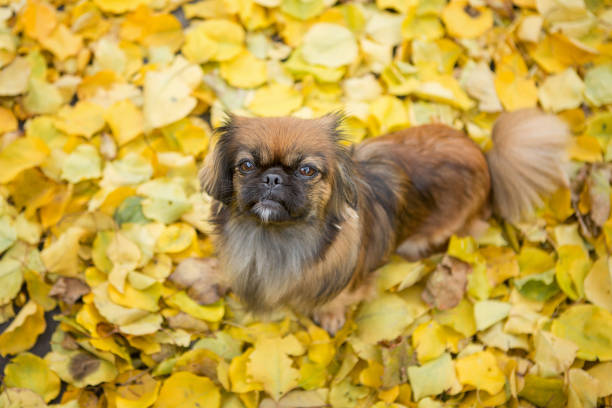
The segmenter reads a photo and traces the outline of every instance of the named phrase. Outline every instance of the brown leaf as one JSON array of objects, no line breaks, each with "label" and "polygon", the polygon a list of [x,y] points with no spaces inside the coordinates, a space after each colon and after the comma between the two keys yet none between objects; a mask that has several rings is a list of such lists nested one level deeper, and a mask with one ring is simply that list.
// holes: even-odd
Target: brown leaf
[{"label": "brown leaf", "polygon": [[55,283],[49,292],[49,296],[57,297],[69,305],[73,305],[82,296],[90,292],[89,286],[84,282],[76,278],[60,277]]},{"label": "brown leaf", "polygon": [[218,261],[216,258],[187,258],[180,263],[168,279],[181,289],[187,289],[187,294],[193,299],[202,304],[208,304],[213,303],[220,299],[227,291],[227,285],[223,282],[223,278],[219,270]]},{"label": "brown leaf", "polygon": [[401,341],[389,347],[382,348],[382,360],[384,368],[384,372],[382,378],[382,384],[384,390],[406,382],[408,381],[407,371],[407,367],[411,365],[416,365],[417,363],[413,350],[406,338],[401,338]]},{"label": "brown leaf", "polygon": [[198,333],[203,333],[208,331],[208,325],[202,320],[195,318],[188,314],[180,311],[177,315],[165,317],[169,327],[175,329],[183,329],[191,331]]},{"label": "brown leaf", "polygon": [[591,171],[591,174],[588,181],[591,205],[590,217],[598,227],[602,227],[607,220],[610,214],[610,187],[611,169],[608,167],[598,166],[594,166]]},{"label": "brown leaf", "polygon": [[73,357],[69,365],[69,369],[70,373],[75,380],[80,380],[84,378],[88,375],[97,370],[100,364],[99,360],[87,353],[80,353]]},{"label": "brown leaf", "polygon": [[447,310],[456,307],[463,297],[467,287],[467,274],[472,271],[469,264],[447,255],[443,259],[434,272],[428,277],[425,289],[422,294],[422,299],[428,304],[440,310]]}]

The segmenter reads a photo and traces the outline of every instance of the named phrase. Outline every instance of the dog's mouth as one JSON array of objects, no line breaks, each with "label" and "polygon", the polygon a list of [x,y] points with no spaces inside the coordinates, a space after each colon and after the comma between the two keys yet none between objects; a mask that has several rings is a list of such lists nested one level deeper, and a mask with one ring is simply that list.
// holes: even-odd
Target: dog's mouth
[{"label": "dog's mouth", "polygon": [[262,199],[262,200],[253,205],[250,211],[257,216],[262,222],[267,223],[280,222],[288,220],[290,217],[290,215],[286,208],[279,202],[274,200],[268,199]]}]

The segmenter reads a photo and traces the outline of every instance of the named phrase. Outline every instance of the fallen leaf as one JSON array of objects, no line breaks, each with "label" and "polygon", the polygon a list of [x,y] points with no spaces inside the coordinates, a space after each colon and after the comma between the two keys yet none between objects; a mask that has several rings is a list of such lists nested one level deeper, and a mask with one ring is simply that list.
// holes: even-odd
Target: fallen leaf
[{"label": "fallen leaf", "polygon": [[544,109],[556,112],[579,107],[583,100],[583,94],[585,90],[585,85],[574,69],[569,68],[558,74],[547,77],[545,81],[539,86],[538,93],[539,99]]},{"label": "fallen leaf", "polygon": [[564,389],[563,380],[559,378],[545,378],[529,374],[525,378],[525,383],[523,388],[518,395],[539,407],[544,407],[551,408],[565,405],[567,398]]},{"label": "fallen leaf", "polygon": [[576,305],[569,308],[556,319],[553,320],[552,327],[552,333],[559,337],[564,338],[573,342],[578,346],[577,357],[587,360],[593,360],[598,359],[602,361],[607,361],[612,359],[610,344],[612,344],[612,314],[595,306],[586,304],[584,305]]},{"label": "fallen leaf", "polygon": [[0,95],[5,96],[10,96],[22,94],[27,91],[31,70],[30,63],[27,58],[18,57],[0,71]]},{"label": "fallen leaf", "polygon": [[454,388],[459,384],[457,379],[453,362],[449,353],[444,353],[437,359],[429,362],[419,367],[415,366],[410,366],[407,370],[415,400],[419,400],[424,397],[435,395],[446,391],[447,392]]},{"label": "fallen leaf", "polygon": [[18,138],[0,151],[0,166],[3,170],[0,176],[0,183],[5,183],[10,181],[16,177],[21,171],[40,165],[46,159],[50,152],[44,141],[37,137],[29,136],[28,137]]},{"label": "fallen leaf", "polygon": [[4,390],[0,396],[0,406],[8,408],[46,408],[47,406],[42,398],[37,394],[29,389],[21,388],[9,388]]},{"label": "fallen leaf", "polygon": [[33,301],[30,301],[24,305],[10,324],[3,331],[0,335],[0,355],[5,356],[9,354],[15,354],[30,349],[36,342],[39,335],[44,332],[46,325],[44,317],[44,309]]},{"label": "fallen leaf", "polygon": [[296,338],[290,335],[281,339],[281,338],[262,339],[255,343],[255,349],[250,355],[247,370],[249,374],[254,380],[262,383],[265,391],[276,401],[298,384],[299,372],[295,369],[291,367],[291,360],[288,355],[297,356],[303,354],[305,351],[302,345],[298,342]]},{"label": "fallen leaf", "polygon": [[428,278],[426,287],[422,295],[423,300],[431,306],[435,307],[439,310],[447,310],[456,307],[462,299],[467,287],[467,275],[471,272],[471,268],[469,264],[455,258],[447,256],[442,261]]},{"label": "fallen leaf", "polygon": [[51,371],[43,359],[30,353],[21,353],[10,362],[4,369],[5,376],[4,381],[7,387],[22,388],[32,390],[42,397],[45,402],[49,402],[59,395],[60,389],[60,379],[55,373]]},{"label": "fallen leaf", "polygon": [[163,70],[146,72],[144,88],[144,130],[157,128],[174,122],[188,115],[196,105],[196,99],[190,94],[202,80],[202,72],[200,67],[190,63],[182,57],[177,57],[171,65]]},{"label": "fallen leaf", "polygon": [[488,351],[481,351],[465,357],[458,358],[455,362],[455,366],[457,373],[457,377],[460,383],[473,386],[478,390],[484,390],[492,395],[497,393],[503,389],[506,383],[506,379],[498,365],[494,355]]},{"label": "fallen leaf", "polygon": [[280,116],[287,115],[296,110],[302,105],[303,100],[302,95],[291,87],[273,81],[271,84],[260,87],[253,96],[247,107],[251,111],[256,114],[262,116]]},{"label": "fallen leaf", "polygon": [[603,64],[605,65],[596,66],[588,71],[585,76],[585,96],[588,101],[595,106],[599,106],[612,103],[612,88],[610,85],[612,78],[612,64]]},{"label": "fallen leaf", "polygon": [[594,263],[584,281],[584,290],[586,299],[595,305],[612,313],[612,275],[610,267],[610,262],[609,258],[601,257]]},{"label": "fallen leaf", "polygon": [[67,277],[60,277],[54,284],[49,293],[49,296],[54,296],[59,298],[65,302],[71,305],[75,304],[78,299],[90,292],[90,289],[88,285],[79,279]]},{"label": "fallen leaf", "polygon": [[353,62],[357,56],[358,50],[357,45],[352,33],[347,29],[339,25],[324,23],[319,23],[312,26],[304,36],[302,46],[302,55],[307,63],[322,65],[327,67],[336,68]]}]

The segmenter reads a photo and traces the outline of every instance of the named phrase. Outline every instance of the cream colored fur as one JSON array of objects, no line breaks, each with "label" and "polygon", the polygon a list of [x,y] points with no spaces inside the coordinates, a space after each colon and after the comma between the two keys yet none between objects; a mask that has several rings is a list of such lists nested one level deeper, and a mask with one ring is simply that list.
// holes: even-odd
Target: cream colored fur
[{"label": "cream colored fur", "polygon": [[569,132],[567,125],[555,116],[535,109],[524,109],[502,114],[495,124],[492,135],[493,147],[486,155],[491,175],[494,211],[506,219],[513,222],[518,221],[532,212],[534,208],[542,204],[541,196],[552,193],[561,186],[568,186],[568,181],[564,166],[566,162],[565,153]]}]

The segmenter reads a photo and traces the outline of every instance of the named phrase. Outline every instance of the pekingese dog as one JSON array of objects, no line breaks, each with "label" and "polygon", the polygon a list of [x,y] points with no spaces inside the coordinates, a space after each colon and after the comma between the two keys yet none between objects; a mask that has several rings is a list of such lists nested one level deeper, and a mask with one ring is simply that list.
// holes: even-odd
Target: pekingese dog
[{"label": "pekingese dog", "polygon": [[501,115],[492,132],[493,148],[485,153],[464,133],[442,124],[425,125],[402,130],[349,147],[342,143],[341,117],[333,115],[308,120],[291,117],[255,118],[231,116],[217,132],[218,140],[206,160],[200,175],[203,189],[215,199],[213,219],[220,274],[209,283],[213,285],[224,280],[252,311],[268,311],[283,304],[313,315],[323,327],[333,333],[343,325],[347,306],[362,299],[371,292],[374,271],[396,252],[412,261],[442,249],[452,235],[477,234],[493,212],[510,221],[518,220],[540,203],[540,196],[568,183],[562,165],[568,128],[556,117],[531,108]]}]

